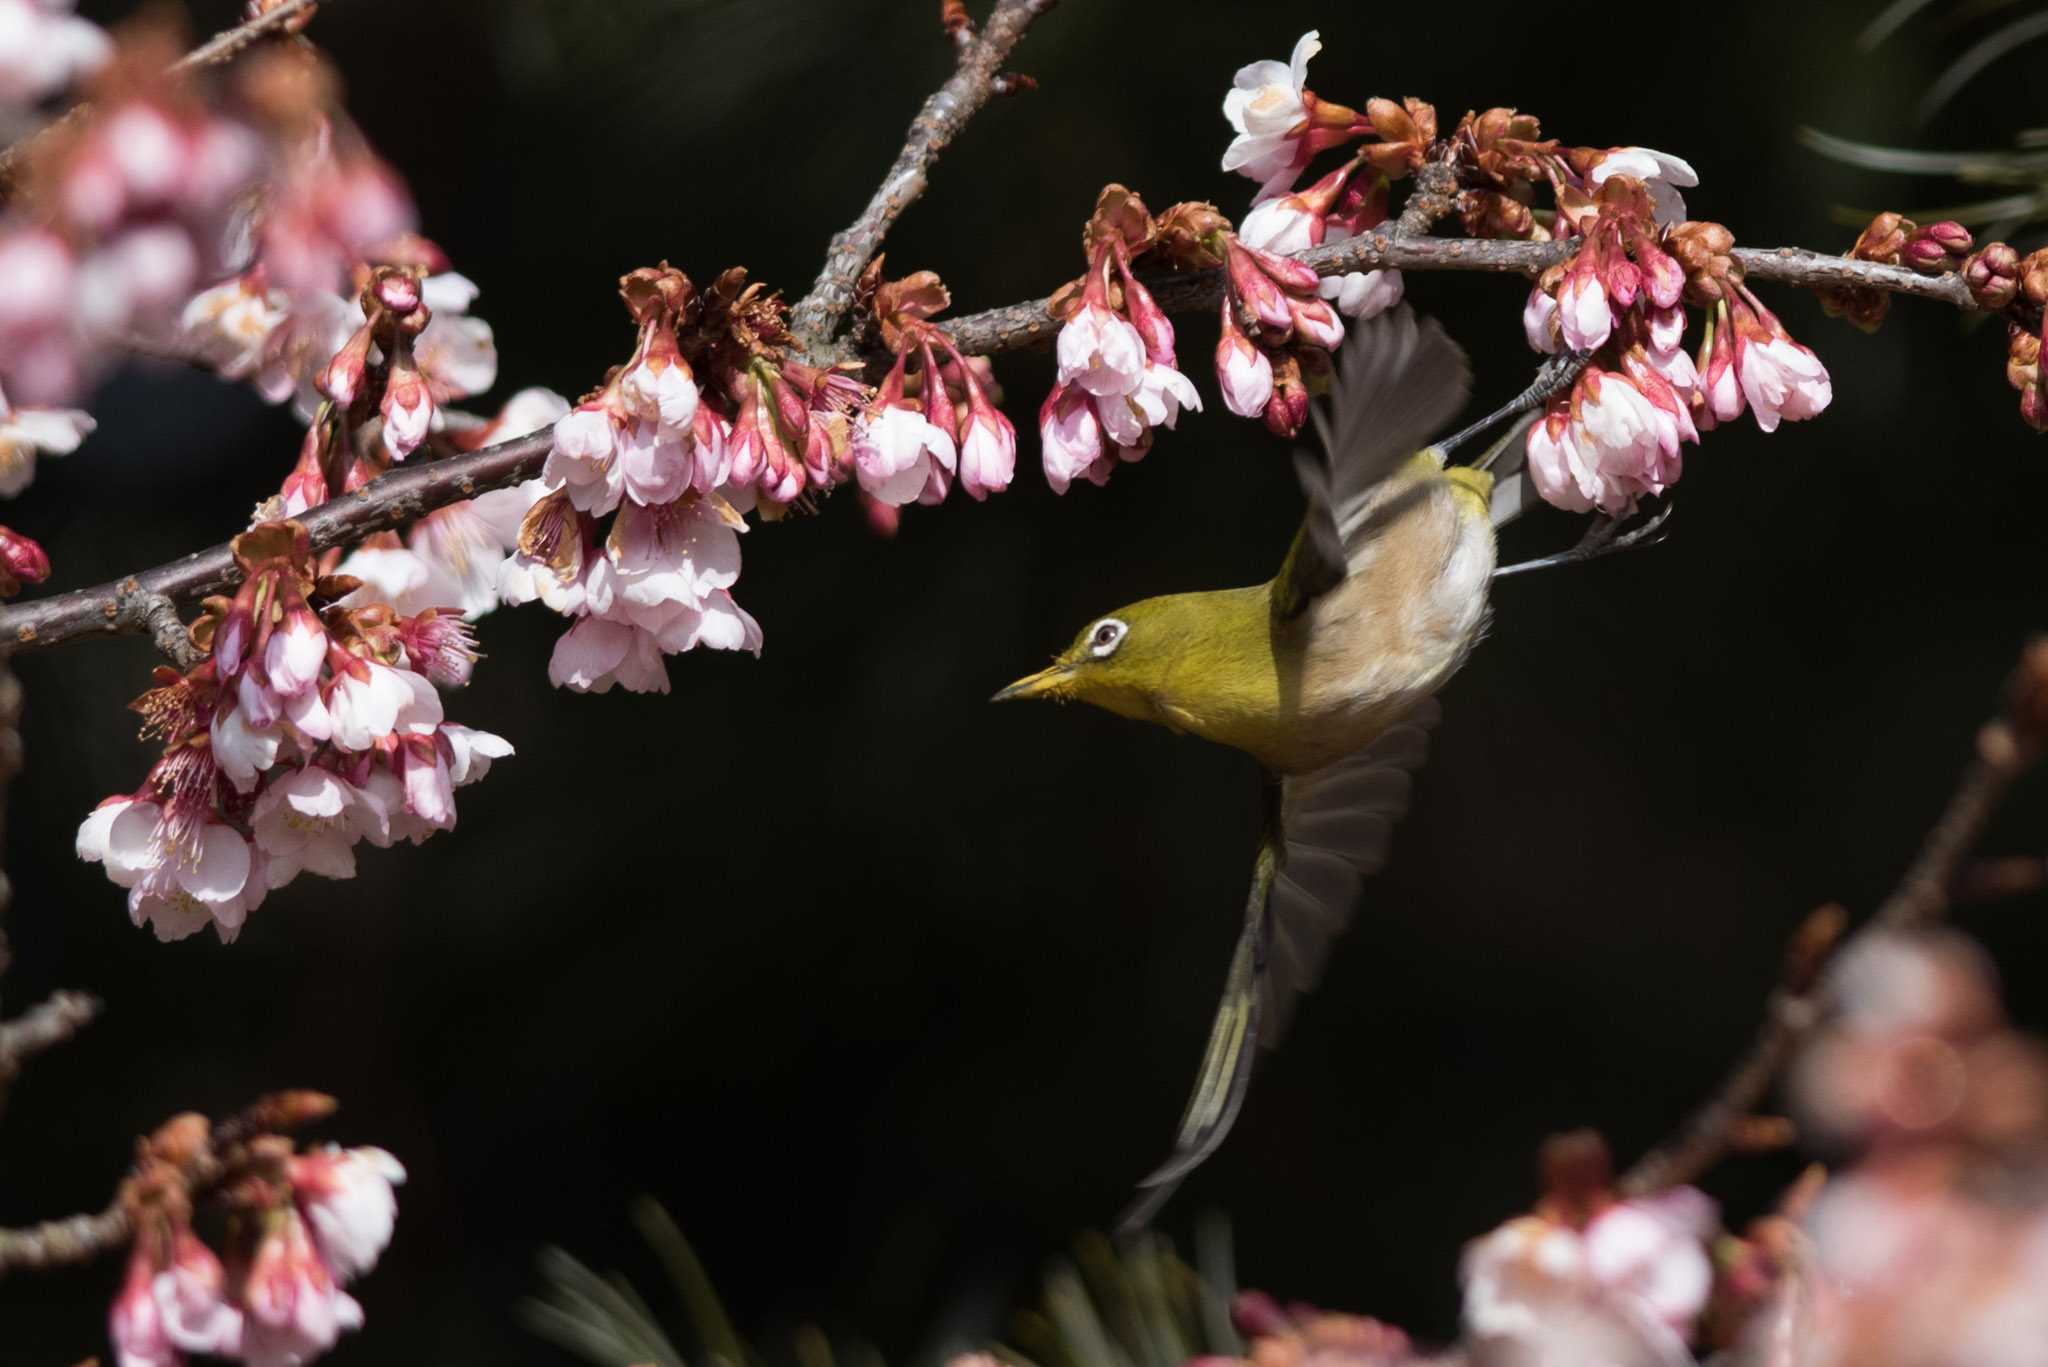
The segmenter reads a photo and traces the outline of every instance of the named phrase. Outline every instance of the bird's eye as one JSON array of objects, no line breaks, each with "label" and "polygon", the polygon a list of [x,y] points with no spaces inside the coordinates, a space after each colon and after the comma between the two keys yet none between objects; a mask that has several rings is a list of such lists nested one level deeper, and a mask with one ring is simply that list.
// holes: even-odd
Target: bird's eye
[{"label": "bird's eye", "polygon": [[1090,634],[1088,648],[1090,656],[1098,659],[1105,658],[1116,650],[1124,638],[1128,629],[1125,623],[1115,618],[1106,618],[1096,624]]}]

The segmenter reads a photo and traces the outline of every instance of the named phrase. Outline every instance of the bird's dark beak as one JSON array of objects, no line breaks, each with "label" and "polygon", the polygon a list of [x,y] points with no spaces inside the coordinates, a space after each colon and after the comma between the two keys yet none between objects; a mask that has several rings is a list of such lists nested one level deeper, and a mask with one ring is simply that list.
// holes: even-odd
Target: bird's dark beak
[{"label": "bird's dark beak", "polygon": [[1057,696],[1071,680],[1073,669],[1069,664],[1057,662],[1041,670],[1018,680],[995,693],[989,701],[996,702],[1052,696]]}]

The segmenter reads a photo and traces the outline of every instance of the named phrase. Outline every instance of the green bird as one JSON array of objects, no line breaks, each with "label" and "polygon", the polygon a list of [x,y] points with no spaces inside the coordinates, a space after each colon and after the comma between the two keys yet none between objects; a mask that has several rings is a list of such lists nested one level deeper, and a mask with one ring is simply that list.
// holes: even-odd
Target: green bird
[{"label": "green bird", "polygon": [[1266,813],[1240,937],[1205,1056],[1170,1159],[1144,1180],[1121,1226],[1141,1227],[1221,1141],[1241,1107],[1257,1047],[1277,1044],[1297,995],[1313,987],[1330,948],[1358,903],[1364,878],[1381,868],[1439,711],[1432,697],[1461,665],[1486,628],[1489,584],[1496,573],[1495,526],[1520,508],[1519,474],[1497,491],[1487,467],[1527,426],[1521,423],[1475,466],[1446,466],[1445,448],[1503,417],[1535,407],[1556,376],[1450,441],[1429,445],[1466,403],[1470,373],[1463,353],[1433,320],[1422,322],[1405,306],[1358,325],[1340,357],[1325,410],[1315,414],[1321,451],[1296,458],[1307,514],[1277,575],[1258,586],[1147,598],[1094,620],[1050,666],[1001,689],[993,699],[1077,700],[1245,751],[1266,770]]}]

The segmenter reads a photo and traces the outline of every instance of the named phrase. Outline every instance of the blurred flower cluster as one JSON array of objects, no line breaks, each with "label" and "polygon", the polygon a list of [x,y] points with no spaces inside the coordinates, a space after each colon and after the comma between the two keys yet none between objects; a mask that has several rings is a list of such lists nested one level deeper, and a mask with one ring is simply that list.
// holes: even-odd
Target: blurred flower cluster
[{"label": "blurred flower cluster", "polygon": [[431,608],[405,616],[385,605],[349,606],[358,581],[317,571],[302,527],[293,522],[264,523],[232,543],[245,578],[233,599],[211,598],[189,635],[205,658],[185,673],[159,668],[157,686],[136,700],[145,736],[163,740],[163,753],[137,791],[103,801],[78,829],[77,852],[127,891],[131,920],[170,941],[210,926],[229,942],[268,893],[307,871],[330,879],[354,876],[354,845],[418,841],[456,824],[455,789],[480,778],[512,748],[500,737],[445,721],[440,692],[467,684],[477,652],[466,622]]},{"label": "blurred flower cluster", "polygon": [[[325,1146],[298,1152],[290,1139],[269,1132],[241,1138],[188,1113],[168,1122],[140,1144],[138,1164],[119,1195],[133,1233],[127,1273],[110,1311],[109,1330],[118,1367],[179,1367],[190,1354],[239,1361],[254,1367],[300,1367],[332,1349],[342,1333],[362,1327],[363,1309],[342,1287],[371,1271],[392,1237],[396,1213],[395,1187],[406,1179],[402,1165],[381,1149]],[[332,1110],[332,1101],[314,1094],[290,1093],[259,1104],[282,1129]],[[210,1245],[194,1228],[195,1207],[204,1200],[223,1233]]]}]

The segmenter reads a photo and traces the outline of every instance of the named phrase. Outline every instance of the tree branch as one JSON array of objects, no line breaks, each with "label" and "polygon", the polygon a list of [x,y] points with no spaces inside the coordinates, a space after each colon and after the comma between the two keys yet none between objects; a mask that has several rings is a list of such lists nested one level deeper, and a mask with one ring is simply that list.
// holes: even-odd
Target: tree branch
[{"label": "tree branch", "polygon": [[[824,265],[810,292],[791,310],[794,330],[812,356],[825,355],[833,332],[851,307],[856,282],[900,214],[924,192],[930,167],[992,94],[1003,63],[1034,20],[1051,8],[1055,0],[999,0],[981,31],[963,42],[955,72],[924,104],[912,122],[902,149],[859,218],[831,240]],[[956,29],[956,39],[968,30]]]},{"label": "tree branch", "polygon": [[[2039,759],[2048,703],[2048,640],[2028,646],[2008,686],[2009,707],[1980,730],[1976,753],[1910,866],[1873,917],[1842,945],[1846,949],[1870,937],[1928,924],[1942,916],[1969,854],[2007,790]],[[1790,951],[1783,980],[1770,999],[1764,1022],[1747,1052],[1705,1105],[1688,1118],[1675,1135],[1634,1165],[1619,1184],[1625,1195],[1638,1195],[1690,1182],[1728,1151],[1736,1127],[1753,1114],[1792,1053],[1828,1014],[1820,968],[1830,955],[1841,916],[1840,908],[1826,908],[1808,919]]]},{"label": "tree branch", "polygon": [[[84,638],[134,634],[162,626],[153,595],[181,604],[234,587],[241,576],[225,543],[111,583],[0,608],[0,644],[20,653]],[[317,551],[415,520],[438,507],[536,476],[544,461],[551,437],[543,431],[452,458],[401,468],[301,516]],[[1311,249],[1297,257],[1324,275],[1385,268],[1413,271],[1477,271],[1533,277],[1569,254],[1572,244],[1416,237],[1380,232]],[[1849,284],[1930,299],[1969,311],[1978,308],[1959,276],[1921,276],[1910,270],[1792,248],[1736,249],[1749,279],[1811,288]],[[938,322],[964,354],[994,354],[1049,345],[1058,330],[1043,298]],[[1214,308],[1223,286],[1220,271],[1174,274],[1149,283],[1160,307],[1177,313]]]}]

